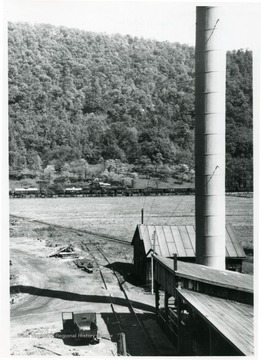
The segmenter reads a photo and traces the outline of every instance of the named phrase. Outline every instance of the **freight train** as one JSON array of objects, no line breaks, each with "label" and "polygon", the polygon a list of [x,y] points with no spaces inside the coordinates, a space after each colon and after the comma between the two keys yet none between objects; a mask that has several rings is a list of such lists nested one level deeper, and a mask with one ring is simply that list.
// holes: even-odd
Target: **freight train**
[{"label": "freight train", "polygon": [[90,187],[79,188],[81,187],[72,187],[56,189],[44,188],[46,189],[30,188],[16,188],[9,191],[9,196],[13,198],[38,197],[91,197],[112,196],[110,197],[119,196],[138,196],[171,195],[188,195],[194,193],[194,188],[185,187],[171,188],[130,188],[122,186],[96,187]]},{"label": "freight train", "polygon": [[[132,188],[121,186],[94,186],[89,186],[87,187],[72,187],[55,189],[53,188],[46,188],[42,189],[34,188],[16,188],[9,191],[9,195],[11,198],[46,197],[104,197],[108,196],[112,197],[119,196],[150,196],[185,195],[191,195],[195,193],[195,187],[186,187],[164,188]],[[251,188],[237,188],[235,189],[226,189],[226,193],[236,193],[234,192],[243,193],[248,193],[254,190]]]}]

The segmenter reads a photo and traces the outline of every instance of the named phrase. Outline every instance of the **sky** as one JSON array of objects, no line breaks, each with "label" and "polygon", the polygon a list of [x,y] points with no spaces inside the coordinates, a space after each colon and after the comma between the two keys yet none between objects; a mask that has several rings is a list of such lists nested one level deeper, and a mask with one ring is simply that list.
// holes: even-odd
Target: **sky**
[{"label": "sky", "polygon": [[[20,21],[32,23],[44,23],[81,29],[89,31],[111,34],[119,33],[123,35],[129,34],[135,36],[162,41],[178,42],[195,45],[195,21],[196,5],[214,5],[213,2],[182,2],[157,0],[159,1],[118,1],[102,1],[52,0],[4,0],[4,14],[5,20],[15,22]],[[257,47],[260,40],[259,35],[260,31],[259,24],[261,17],[261,8],[259,2],[224,2],[216,4],[224,7],[224,26],[226,33],[224,40],[226,50],[241,49],[253,49]]]}]

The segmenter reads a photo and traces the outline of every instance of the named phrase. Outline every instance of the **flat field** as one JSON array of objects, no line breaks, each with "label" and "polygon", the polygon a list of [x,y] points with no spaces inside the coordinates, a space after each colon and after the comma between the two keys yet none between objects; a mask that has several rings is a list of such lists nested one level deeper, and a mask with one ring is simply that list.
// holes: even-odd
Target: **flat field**
[{"label": "flat field", "polygon": [[[144,224],[165,225],[194,225],[195,221],[194,196],[150,196],[148,197],[86,197],[64,198],[38,198],[10,199],[10,214],[14,215],[42,221],[52,224],[65,226],[77,229],[84,229],[99,234],[131,241],[137,224],[141,223],[141,209],[144,208]],[[253,249],[253,198],[230,196],[226,196],[226,223],[232,224],[239,239],[243,247]]]}]

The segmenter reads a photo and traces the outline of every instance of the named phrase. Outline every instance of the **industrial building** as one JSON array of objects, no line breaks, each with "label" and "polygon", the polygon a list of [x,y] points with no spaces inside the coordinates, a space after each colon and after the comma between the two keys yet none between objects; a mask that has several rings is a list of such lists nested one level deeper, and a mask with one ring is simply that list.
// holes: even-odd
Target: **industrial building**
[{"label": "industrial building", "polygon": [[[170,336],[177,344],[179,355],[202,356],[238,356],[243,355],[250,356],[254,355],[254,318],[253,295],[253,276],[225,270],[213,269],[204,265],[187,263],[179,261],[175,262],[171,259],[167,259],[153,254],[154,270],[154,283],[156,310]],[[164,309],[159,308],[160,291],[164,293]]]},{"label": "industrial building", "polygon": [[[150,284],[151,274],[151,257],[153,253],[166,258],[172,258],[175,253],[177,256],[178,260],[194,263],[196,259],[195,250],[195,230],[194,226],[182,226],[166,225],[162,226],[144,225],[137,225],[132,241],[132,244],[134,248],[134,267],[136,276],[139,278],[142,284]],[[229,270],[240,272],[242,271],[242,262],[246,257],[245,253],[236,236],[232,225],[228,224],[226,226],[226,269]]]}]

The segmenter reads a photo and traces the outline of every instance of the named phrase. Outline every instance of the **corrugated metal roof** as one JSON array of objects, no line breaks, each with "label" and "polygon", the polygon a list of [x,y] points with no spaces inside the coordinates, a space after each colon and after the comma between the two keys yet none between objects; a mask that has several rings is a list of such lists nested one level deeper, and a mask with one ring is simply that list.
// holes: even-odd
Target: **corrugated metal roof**
[{"label": "corrugated metal roof", "polygon": [[[185,262],[181,261],[177,261],[177,269],[175,272],[176,275],[185,278],[219,286],[241,291],[249,293],[253,293],[253,275],[243,274],[238,272],[226,270],[221,270],[212,268],[204,265]],[[154,258],[159,262],[165,266],[170,272],[173,272],[173,260],[162,256],[155,255]]]},{"label": "corrugated metal roof", "polygon": [[253,306],[225,299],[223,299],[189,290],[185,289],[177,289],[177,291],[191,306],[195,308],[200,315],[215,329],[220,332],[223,336],[246,356],[250,356],[254,355],[254,315]]},{"label": "corrugated metal roof", "polygon": [[[162,225],[163,226],[145,225],[138,225],[138,228],[140,240],[144,242],[145,251],[146,255],[152,248],[159,255],[165,257],[172,257],[175,252],[178,257],[195,257],[195,231],[194,226]],[[226,257],[235,258],[244,258],[246,256],[242,247],[238,241],[231,225],[226,225]]]}]

